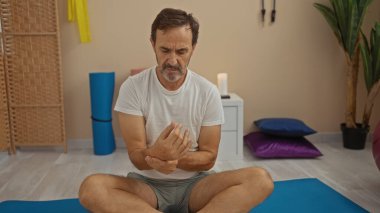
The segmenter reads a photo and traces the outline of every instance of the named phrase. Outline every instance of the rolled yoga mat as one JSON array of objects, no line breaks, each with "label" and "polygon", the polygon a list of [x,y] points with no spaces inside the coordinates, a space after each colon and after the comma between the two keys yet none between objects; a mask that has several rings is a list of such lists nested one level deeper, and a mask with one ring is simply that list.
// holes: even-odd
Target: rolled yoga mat
[{"label": "rolled yoga mat", "polygon": [[115,79],[115,72],[99,72],[95,73],[89,73],[90,82],[90,86],[91,106],[93,138],[94,153],[97,155],[106,155],[111,153],[114,151],[115,147],[114,135],[112,127],[112,104],[114,91]]},{"label": "rolled yoga mat", "polygon": [[114,133],[113,130],[112,126],[112,122],[105,122],[97,121],[93,119],[92,121],[93,141],[94,149],[94,153],[97,155],[104,155],[111,154],[115,149]]},{"label": "rolled yoga mat", "polygon": [[112,104],[114,91],[115,81],[115,72],[99,72],[97,73],[89,73],[90,83],[91,107],[92,117],[96,119],[101,120],[108,121],[112,119]]}]

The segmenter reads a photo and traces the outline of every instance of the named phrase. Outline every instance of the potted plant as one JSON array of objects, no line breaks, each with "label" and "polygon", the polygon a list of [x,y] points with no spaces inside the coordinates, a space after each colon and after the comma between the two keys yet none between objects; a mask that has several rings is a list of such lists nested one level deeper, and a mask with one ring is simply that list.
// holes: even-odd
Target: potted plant
[{"label": "potted plant", "polygon": [[[347,89],[346,98],[345,123],[341,123],[341,127],[343,135],[343,141],[344,147],[352,149],[363,149],[365,145],[366,137],[369,130],[368,124],[373,104],[373,100],[376,95],[376,92],[369,92],[368,101],[367,100],[368,105],[365,109],[362,123],[356,123],[356,105],[357,87],[359,67],[359,58],[360,52],[359,45],[361,38],[361,28],[364,18],[367,9],[372,0],[329,0],[333,8],[318,3],[314,3],[314,7],[318,9],[325,18],[332,29],[339,43],[344,50],[348,67],[346,83]],[[372,85],[367,85],[367,88],[375,86],[375,82],[371,81]],[[365,75],[373,76],[366,73],[369,72],[375,72],[372,70],[370,71],[365,71]]]},{"label": "potted plant", "polygon": [[[362,149],[364,148],[366,136],[368,132],[369,126],[369,122],[371,115],[375,99],[380,90],[380,24],[376,22],[374,28],[371,30],[369,42],[367,38],[362,31],[361,34],[363,41],[359,45],[362,61],[364,69],[364,77],[367,93],[367,97],[363,113],[362,122],[362,126],[367,127],[367,130],[363,128],[361,132],[356,129],[352,129],[346,128],[342,130],[343,132],[344,143],[345,147],[353,149]],[[358,143],[359,139],[364,137],[363,143]]]}]

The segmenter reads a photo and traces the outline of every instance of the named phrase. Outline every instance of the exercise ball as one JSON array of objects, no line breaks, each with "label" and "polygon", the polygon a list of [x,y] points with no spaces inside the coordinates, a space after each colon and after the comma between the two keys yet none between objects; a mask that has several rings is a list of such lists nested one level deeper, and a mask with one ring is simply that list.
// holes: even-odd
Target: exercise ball
[{"label": "exercise ball", "polygon": [[378,168],[380,171],[380,121],[374,131],[373,136],[373,145],[372,150],[375,161]]}]

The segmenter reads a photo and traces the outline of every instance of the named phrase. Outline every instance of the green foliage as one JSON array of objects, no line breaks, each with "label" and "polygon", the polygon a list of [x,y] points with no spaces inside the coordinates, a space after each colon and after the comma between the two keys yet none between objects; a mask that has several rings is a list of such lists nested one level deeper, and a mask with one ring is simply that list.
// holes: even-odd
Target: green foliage
[{"label": "green foliage", "polygon": [[371,89],[376,82],[380,80],[380,23],[376,23],[374,27],[371,31],[370,37],[370,41],[369,43],[364,33],[361,33],[364,41],[360,46],[361,54],[364,67],[364,74],[367,90],[369,93]]},{"label": "green foliage", "polygon": [[332,8],[326,6],[318,3],[314,3],[314,7],[318,9],[325,18],[328,23],[332,29],[339,42],[345,51],[346,51],[352,60],[354,54],[358,47],[358,43],[360,35],[360,29],[363,22],[364,17],[366,10],[368,6],[373,0],[330,0]]}]

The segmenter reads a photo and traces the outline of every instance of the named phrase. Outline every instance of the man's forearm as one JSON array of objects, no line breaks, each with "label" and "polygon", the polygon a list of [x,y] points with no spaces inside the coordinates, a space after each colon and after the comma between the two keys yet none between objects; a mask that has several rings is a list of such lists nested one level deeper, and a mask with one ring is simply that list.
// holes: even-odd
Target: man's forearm
[{"label": "man's forearm", "polygon": [[144,149],[135,150],[131,153],[129,153],[129,156],[131,161],[135,166],[137,169],[142,170],[149,170],[154,169],[148,165],[145,159],[147,155],[148,156],[158,158],[162,160],[167,160],[163,158],[156,152],[156,150],[151,147],[149,147]]},{"label": "man's forearm", "polygon": [[146,159],[145,161],[146,156],[150,156],[150,149],[148,148],[145,149],[135,150],[131,153],[129,153],[129,157],[131,161],[135,166],[137,169],[142,170],[151,170],[152,168],[147,164]]},{"label": "man's forearm", "polygon": [[179,160],[177,167],[178,168],[188,171],[206,171],[210,169],[214,166],[216,160],[216,156],[214,153],[206,151],[196,151],[192,152],[190,151],[183,157]]},{"label": "man's forearm", "polygon": [[150,152],[152,151],[148,148],[147,149],[135,150],[134,152],[130,153],[130,159],[137,169],[142,170],[155,170],[164,174],[169,174],[173,172],[177,169],[178,160],[170,161],[161,160],[161,159],[154,157],[153,158]]}]

